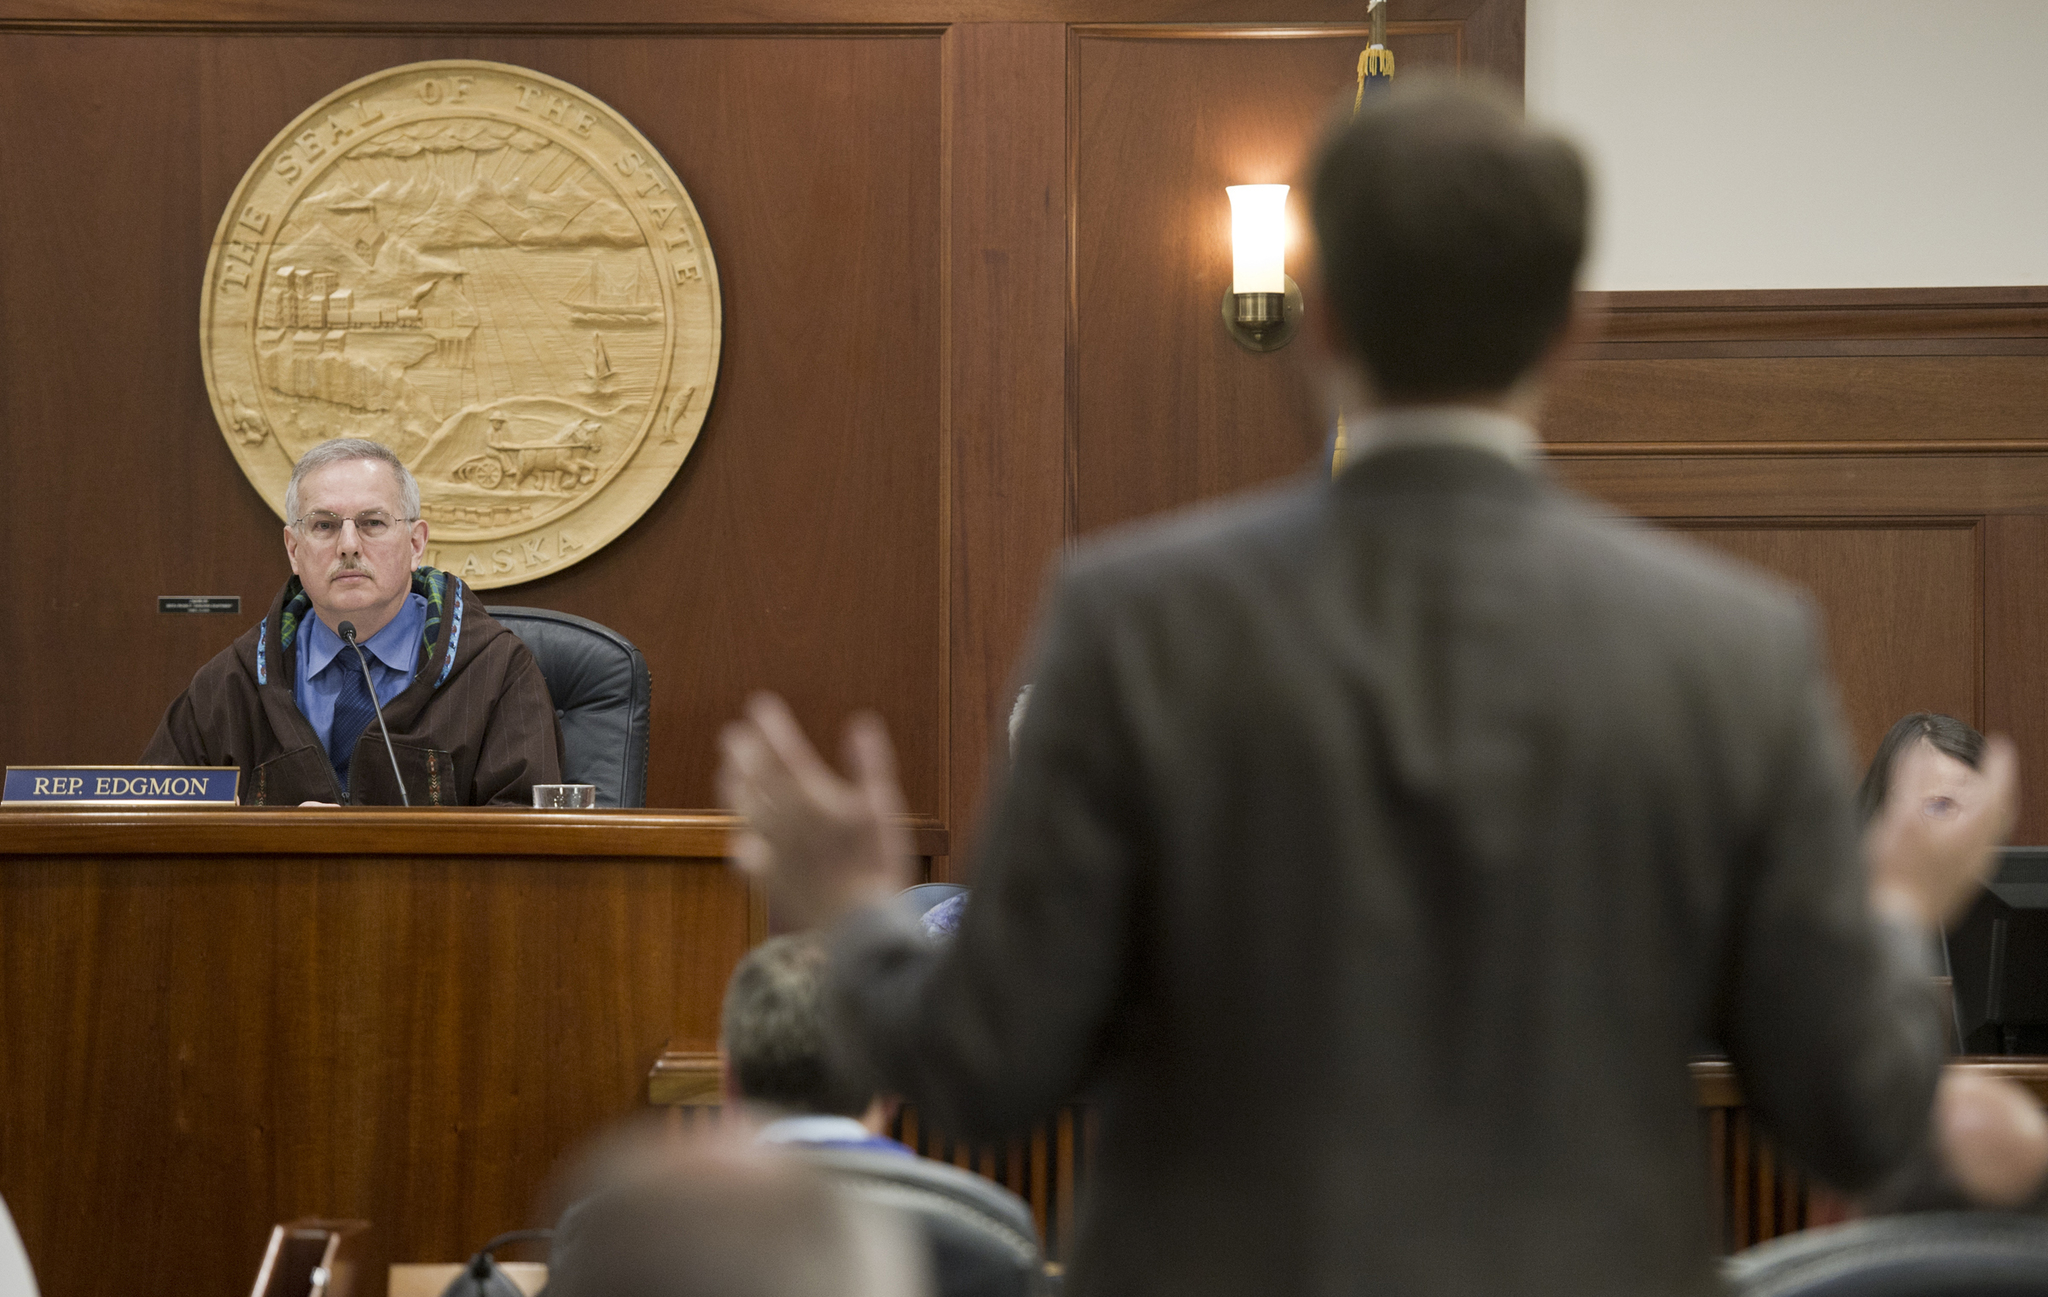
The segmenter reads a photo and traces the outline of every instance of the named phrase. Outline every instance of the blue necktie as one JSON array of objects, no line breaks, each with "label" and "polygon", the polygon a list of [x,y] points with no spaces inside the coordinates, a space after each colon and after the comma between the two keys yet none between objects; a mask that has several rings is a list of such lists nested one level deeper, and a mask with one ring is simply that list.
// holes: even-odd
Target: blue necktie
[{"label": "blue necktie", "polygon": [[359,739],[374,716],[374,706],[362,666],[353,649],[345,649],[333,662],[337,669],[345,668],[342,682],[335,700],[328,743],[330,760],[345,793],[348,787],[349,769],[353,752]]}]

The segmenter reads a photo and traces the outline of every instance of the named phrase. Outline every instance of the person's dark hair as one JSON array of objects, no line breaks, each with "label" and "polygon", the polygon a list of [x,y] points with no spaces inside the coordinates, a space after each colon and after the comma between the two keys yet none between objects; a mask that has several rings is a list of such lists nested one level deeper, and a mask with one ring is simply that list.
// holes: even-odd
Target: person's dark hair
[{"label": "person's dark hair", "polygon": [[1975,769],[1980,766],[1985,746],[1984,736],[1966,723],[1948,715],[1928,712],[1916,712],[1903,717],[1893,725],[1881,741],[1857,791],[1856,804],[1861,821],[1867,823],[1875,817],[1885,802],[1893,769],[1900,754],[1914,742],[1925,739],[1939,751]]},{"label": "person's dark hair", "polygon": [[846,1079],[831,1062],[823,1019],[824,989],[828,951],[822,936],[808,932],[772,938],[750,952],[737,966],[728,985],[722,1008],[722,1041],[737,1089],[745,1099],[794,1112],[860,1116],[874,1096]]},{"label": "person's dark hair", "polygon": [[1514,386],[1561,333],[1569,318],[1575,281],[1587,241],[1589,182],[1580,154],[1566,139],[1530,126],[1515,105],[1498,94],[1421,77],[1368,97],[1361,111],[1326,137],[1312,170],[1312,214],[1327,301],[1346,342],[1383,399],[1440,400],[1497,395]]}]

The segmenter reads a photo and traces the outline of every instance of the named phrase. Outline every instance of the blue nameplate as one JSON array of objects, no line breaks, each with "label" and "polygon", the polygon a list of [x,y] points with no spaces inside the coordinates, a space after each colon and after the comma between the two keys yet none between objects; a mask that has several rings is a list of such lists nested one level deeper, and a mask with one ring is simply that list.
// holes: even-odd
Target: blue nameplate
[{"label": "blue nameplate", "polygon": [[230,767],[119,766],[10,767],[6,768],[4,790],[0,804],[149,804],[238,805],[239,768]]}]

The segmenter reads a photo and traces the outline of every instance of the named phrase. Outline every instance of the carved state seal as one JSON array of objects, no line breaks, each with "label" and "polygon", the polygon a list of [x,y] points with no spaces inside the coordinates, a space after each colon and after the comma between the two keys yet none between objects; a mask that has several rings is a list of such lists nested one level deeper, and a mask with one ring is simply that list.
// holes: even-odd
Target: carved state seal
[{"label": "carved state seal", "polygon": [[698,213],[675,173],[633,126],[588,93],[535,71],[483,61],[442,61],[394,67],[341,88],[304,112],[274,139],[237,186],[211,248],[200,315],[207,386],[222,433],[246,476],[280,515],[292,464],[313,444],[340,436],[368,437],[394,449],[418,477],[430,536],[427,560],[482,589],[527,581],[584,559],[628,528],[664,490],[693,446],[711,400],[720,355],[721,307],[715,264]]}]

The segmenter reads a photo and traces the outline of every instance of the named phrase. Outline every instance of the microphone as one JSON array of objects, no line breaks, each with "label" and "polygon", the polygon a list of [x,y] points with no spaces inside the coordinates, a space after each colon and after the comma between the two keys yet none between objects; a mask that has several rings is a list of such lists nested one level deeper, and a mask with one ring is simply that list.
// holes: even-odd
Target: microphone
[{"label": "microphone", "polygon": [[354,650],[364,677],[387,751],[400,792],[403,805],[409,808],[410,802],[399,768],[374,684],[363,649],[358,642],[356,628],[351,621],[342,621],[336,628],[342,639]]}]

